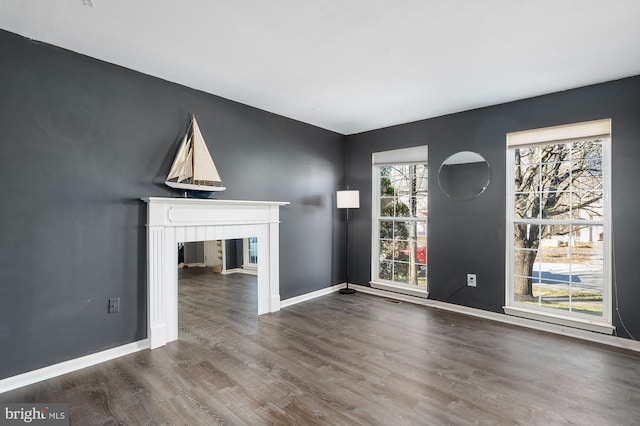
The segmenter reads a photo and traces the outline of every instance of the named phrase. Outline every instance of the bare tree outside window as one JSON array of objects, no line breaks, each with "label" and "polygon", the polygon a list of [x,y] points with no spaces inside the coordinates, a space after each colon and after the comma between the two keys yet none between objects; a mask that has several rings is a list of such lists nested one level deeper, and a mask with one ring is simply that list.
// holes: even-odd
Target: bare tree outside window
[{"label": "bare tree outside window", "polygon": [[515,302],[536,303],[542,306],[602,316],[603,271],[602,267],[604,230],[602,140],[594,139],[575,142],[519,147],[513,150],[514,172],[514,243],[513,292]]}]

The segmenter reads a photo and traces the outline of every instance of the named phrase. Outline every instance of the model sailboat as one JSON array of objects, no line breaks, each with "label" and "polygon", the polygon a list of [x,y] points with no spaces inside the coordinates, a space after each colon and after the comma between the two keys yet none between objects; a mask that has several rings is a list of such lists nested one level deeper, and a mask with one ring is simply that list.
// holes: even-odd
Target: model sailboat
[{"label": "model sailboat", "polygon": [[196,120],[192,114],[190,126],[183,138],[178,152],[165,181],[165,184],[173,188],[189,191],[198,191],[191,194],[201,197],[209,196],[211,192],[222,191],[226,190],[210,154]]}]

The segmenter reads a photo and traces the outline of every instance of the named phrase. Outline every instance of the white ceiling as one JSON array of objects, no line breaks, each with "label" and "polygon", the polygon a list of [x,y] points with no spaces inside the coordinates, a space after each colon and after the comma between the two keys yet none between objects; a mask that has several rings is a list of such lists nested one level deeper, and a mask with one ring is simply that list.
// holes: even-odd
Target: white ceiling
[{"label": "white ceiling", "polygon": [[0,0],[0,25],[2,29],[311,124],[345,134],[354,133],[640,74],[640,0],[214,0]]}]

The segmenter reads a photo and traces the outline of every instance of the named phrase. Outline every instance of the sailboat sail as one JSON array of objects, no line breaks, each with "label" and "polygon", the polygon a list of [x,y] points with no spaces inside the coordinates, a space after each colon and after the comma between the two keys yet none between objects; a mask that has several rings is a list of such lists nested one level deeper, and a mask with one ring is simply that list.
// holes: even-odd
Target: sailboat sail
[{"label": "sailboat sail", "polygon": [[193,136],[194,140],[193,147],[193,178],[194,182],[201,182],[210,185],[215,185],[215,181],[221,183],[221,179],[204,140],[197,123],[194,118],[193,123]]},{"label": "sailboat sail", "polygon": [[[178,178],[178,180],[184,180],[184,176],[183,172],[184,168],[188,150],[188,132],[184,137],[181,143],[180,149],[177,154],[166,180],[169,180],[174,178]],[[179,177],[182,176],[182,179]]]},{"label": "sailboat sail", "polygon": [[226,189],[215,166],[198,125],[194,115],[192,117],[191,124],[181,143],[179,150],[168,174],[165,182],[168,186],[180,189],[200,191],[222,191]]}]

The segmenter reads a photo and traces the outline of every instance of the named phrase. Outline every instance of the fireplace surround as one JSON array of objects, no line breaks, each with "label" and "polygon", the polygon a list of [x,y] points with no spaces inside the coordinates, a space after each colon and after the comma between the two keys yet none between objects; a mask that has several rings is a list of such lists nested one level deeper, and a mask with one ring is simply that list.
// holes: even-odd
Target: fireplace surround
[{"label": "fireplace surround", "polygon": [[148,334],[150,349],[156,348],[178,339],[178,294],[177,287],[178,277],[177,244],[183,242],[233,239],[253,237],[258,238],[258,315],[280,310],[279,280],[279,207],[290,203],[270,201],[215,200],[203,199],[147,197],[142,199],[147,203],[147,272],[148,294]]}]

